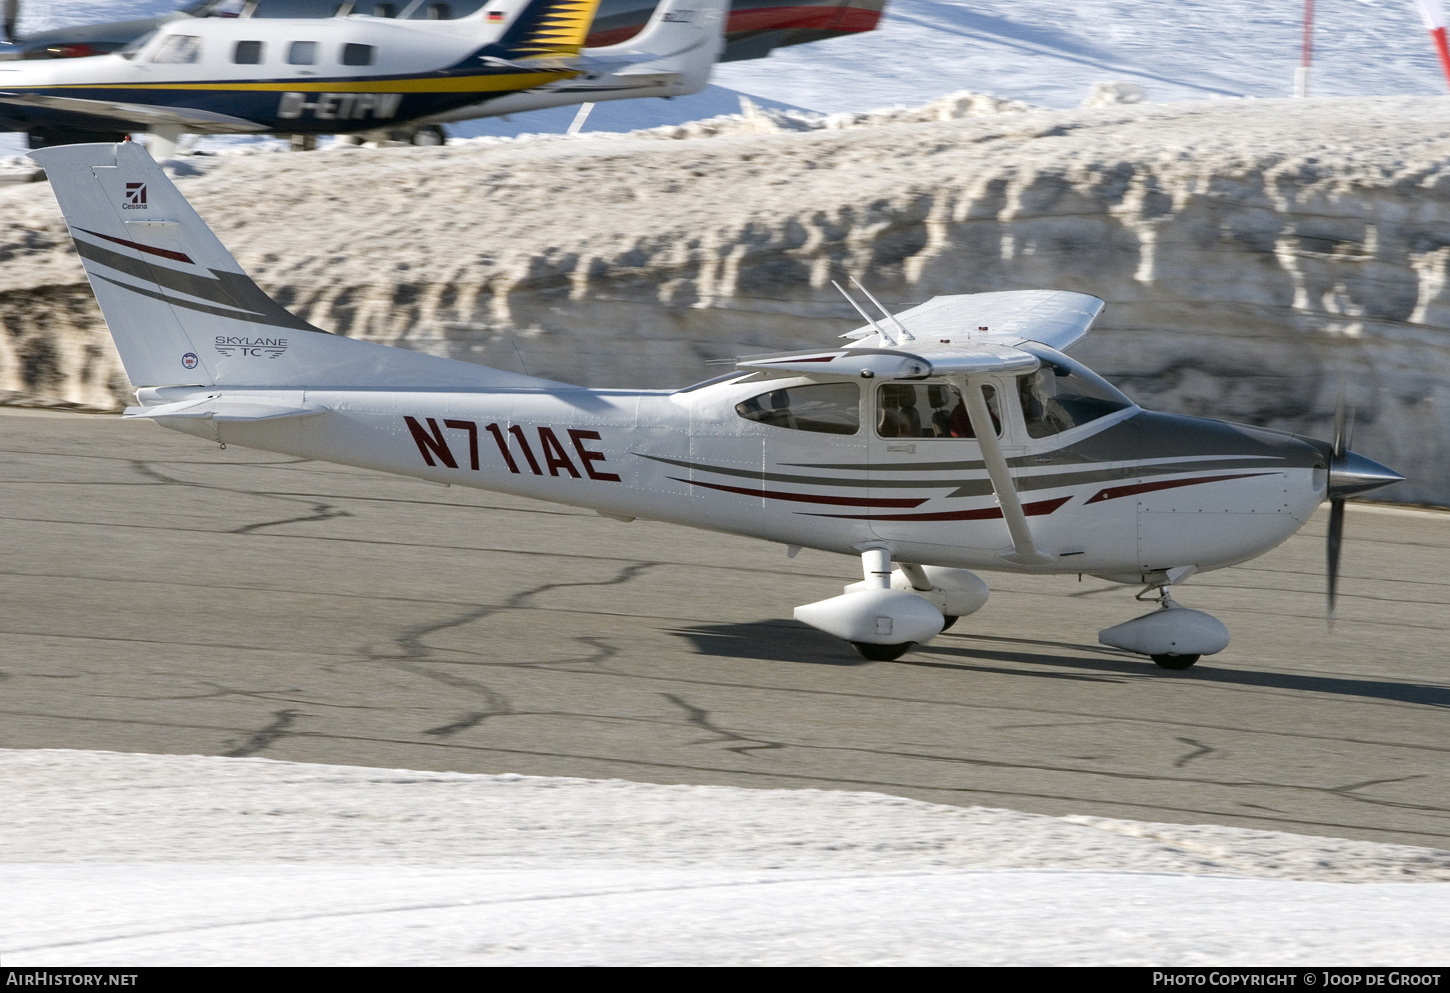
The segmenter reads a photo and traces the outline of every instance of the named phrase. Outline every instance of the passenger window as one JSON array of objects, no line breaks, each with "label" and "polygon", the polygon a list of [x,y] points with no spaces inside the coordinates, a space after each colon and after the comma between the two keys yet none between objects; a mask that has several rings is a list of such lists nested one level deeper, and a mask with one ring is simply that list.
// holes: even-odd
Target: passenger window
[{"label": "passenger window", "polygon": [[342,64],[346,66],[369,66],[374,63],[375,53],[375,47],[370,45],[349,43],[344,45],[342,55]]},{"label": "passenger window", "polygon": [[[972,438],[976,437],[960,392],[952,385],[943,383],[925,384],[892,383],[880,386],[877,395],[877,434],[885,438]],[[1001,425],[995,390],[990,386],[984,386],[984,391],[996,433],[1000,435]]]},{"label": "passenger window", "polygon": [[742,418],[769,425],[808,432],[853,435],[858,432],[860,424],[859,408],[860,396],[859,388],[853,383],[830,383],[775,390],[749,399],[736,405],[736,411]]},{"label": "passenger window", "polygon": [[295,41],[289,47],[287,63],[293,65],[312,65],[316,63],[317,53],[317,43],[313,41]]},{"label": "passenger window", "polygon": [[385,18],[393,18],[396,14],[396,7],[391,3],[375,3],[372,8],[372,15],[376,17]]},{"label": "passenger window", "polygon": [[186,64],[199,62],[201,52],[201,40],[198,36],[172,35],[165,38],[149,61],[160,64]]},{"label": "passenger window", "polygon": [[1061,354],[1046,348],[1026,348],[1043,360],[1039,371],[1018,378],[1018,391],[1028,435],[1033,439],[1046,437],[1087,423],[1112,413],[1132,406],[1131,401],[1100,377]]},{"label": "passenger window", "polygon": [[238,41],[234,47],[233,62],[239,64],[255,65],[262,63],[263,45],[262,41]]},{"label": "passenger window", "polygon": [[448,20],[451,16],[448,4],[444,3],[431,3],[427,9],[427,19],[432,20]]}]

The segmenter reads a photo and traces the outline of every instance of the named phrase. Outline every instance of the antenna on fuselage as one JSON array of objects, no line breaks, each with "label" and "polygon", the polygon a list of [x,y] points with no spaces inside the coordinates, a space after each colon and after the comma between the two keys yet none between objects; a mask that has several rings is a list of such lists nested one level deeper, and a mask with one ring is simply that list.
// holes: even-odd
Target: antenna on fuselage
[{"label": "antenna on fuselage", "polygon": [[832,280],[832,284],[883,339],[889,343],[895,344],[891,337],[849,294],[838,282]]},{"label": "antenna on fuselage", "polygon": [[896,328],[903,339],[907,340],[914,340],[914,337],[889,310],[882,305],[860,282],[853,275],[852,280],[857,286]]}]

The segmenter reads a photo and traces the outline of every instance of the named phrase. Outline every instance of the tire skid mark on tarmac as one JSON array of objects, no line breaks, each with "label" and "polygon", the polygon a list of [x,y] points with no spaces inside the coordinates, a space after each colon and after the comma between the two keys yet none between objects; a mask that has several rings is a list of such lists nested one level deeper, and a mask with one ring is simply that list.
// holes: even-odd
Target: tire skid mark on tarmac
[{"label": "tire skid mark on tarmac", "polygon": [[251,737],[241,745],[223,754],[227,757],[239,758],[254,755],[264,750],[281,738],[293,735],[291,728],[300,711],[293,709],[285,709],[274,712],[272,723],[253,733]]}]

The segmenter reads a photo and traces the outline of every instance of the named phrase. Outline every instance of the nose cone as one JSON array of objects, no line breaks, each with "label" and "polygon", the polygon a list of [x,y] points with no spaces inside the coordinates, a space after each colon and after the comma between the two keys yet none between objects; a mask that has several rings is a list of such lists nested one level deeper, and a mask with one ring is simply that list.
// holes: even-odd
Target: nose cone
[{"label": "nose cone", "polygon": [[1332,499],[1341,499],[1369,492],[1402,480],[1406,478],[1386,467],[1355,452],[1349,451],[1333,461],[1329,475],[1327,496]]}]

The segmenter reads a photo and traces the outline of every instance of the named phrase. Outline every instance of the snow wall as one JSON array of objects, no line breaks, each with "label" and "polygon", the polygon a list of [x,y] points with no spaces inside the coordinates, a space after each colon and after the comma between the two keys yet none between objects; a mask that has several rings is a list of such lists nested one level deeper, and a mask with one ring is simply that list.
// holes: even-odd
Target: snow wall
[{"label": "snow wall", "polygon": [[[1328,436],[1341,381],[1357,413],[1354,448],[1410,476],[1385,499],[1450,505],[1450,168],[1450,123],[1443,98],[1236,100],[1048,111],[962,94],[917,110],[808,120],[760,114],[621,136],[477,142],[432,149],[361,149],[184,159],[177,168],[179,185],[262,286],[316,325],[345,334],[599,387],[681,385],[724,371],[705,362],[758,351],[821,346],[860,322],[830,284],[856,275],[893,307],[941,294],[1052,287],[1096,294],[1109,304],[1095,331],[1073,351],[1146,406]],[[104,407],[121,406],[129,389],[45,184],[0,186],[0,388]]]}]

